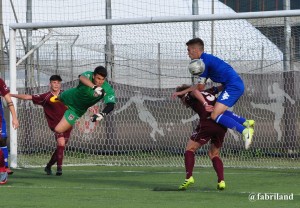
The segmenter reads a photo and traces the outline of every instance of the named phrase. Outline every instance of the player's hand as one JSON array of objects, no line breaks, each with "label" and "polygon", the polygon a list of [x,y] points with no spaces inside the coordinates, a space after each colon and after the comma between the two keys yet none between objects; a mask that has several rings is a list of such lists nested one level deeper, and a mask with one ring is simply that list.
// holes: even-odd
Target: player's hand
[{"label": "player's hand", "polygon": [[100,121],[104,118],[105,114],[103,113],[97,113],[99,114],[95,114],[91,117],[91,121],[93,122]]},{"label": "player's hand", "polygon": [[174,92],[172,95],[173,100],[174,99],[179,95],[181,95],[181,93],[179,92]]},{"label": "player's hand", "polygon": [[100,87],[97,87],[96,84],[93,88],[93,89],[98,95],[99,96],[100,96],[104,94],[104,90]]},{"label": "player's hand", "polygon": [[18,119],[13,119],[12,121],[12,125],[14,129],[16,129],[20,126],[19,125]]},{"label": "player's hand", "polygon": [[212,105],[205,105],[205,110],[208,112],[213,112],[214,108],[214,106]]}]

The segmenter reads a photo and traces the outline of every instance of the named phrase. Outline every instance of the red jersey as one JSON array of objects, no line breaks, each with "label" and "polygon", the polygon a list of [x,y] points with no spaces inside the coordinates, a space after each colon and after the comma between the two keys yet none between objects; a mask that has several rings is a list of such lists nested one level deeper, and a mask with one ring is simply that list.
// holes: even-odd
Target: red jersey
[{"label": "red jersey", "polygon": [[0,78],[0,95],[4,97],[4,96],[10,92],[4,81]]},{"label": "red jersey", "polygon": [[[221,125],[216,123],[215,121],[210,118],[211,114],[211,112],[207,112],[204,107],[203,104],[193,97],[188,93],[185,98],[185,102],[198,114],[200,118],[199,123],[196,128],[193,132],[190,138],[192,140],[201,144],[202,145],[206,144],[209,140],[218,148],[222,146],[225,135],[227,128]],[[216,99],[215,95],[211,89],[209,89],[202,92],[201,92],[206,101],[209,105],[214,105],[216,101]]]},{"label": "red jersey", "polygon": [[[0,138],[6,138],[7,136],[6,122],[4,117],[4,113],[1,101],[1,98],[0,101]],[[9,93],[10,92],[4,81],[0,78],[0,96],[4,96],[3,97]]]},{"label": "red jersey", "polygon": [[32,100],[34,104],[41,105],[43,108],[48,124],[48,125],[52,131],[53,131],[57,124],[59,123],[63,116],[67,108],[63,103],[59,102],[50,102],[50,98],[54,96],[51,91],[42,94],[38,94],[32,95]]},{"label": "red jersey", "polygon": [[[206,119],[210,118],[211,112],[207,112],[205,109],[205,108],[202,103],[197,100],[197,98],[192,97],[189,92],[185,97],[185,101],[199,116],[200,120],[208,120]],[[216,102],[217,99],[216,98],[212,91],[212,90],[209,89],[201,92],[203,96],[208,104],[213,106]]]}]

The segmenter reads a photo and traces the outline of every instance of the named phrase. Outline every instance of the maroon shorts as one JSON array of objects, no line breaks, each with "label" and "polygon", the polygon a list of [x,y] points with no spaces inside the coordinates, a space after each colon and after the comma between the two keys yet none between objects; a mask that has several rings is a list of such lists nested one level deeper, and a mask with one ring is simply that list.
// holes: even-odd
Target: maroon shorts
[{"label": "maroon shorts", "polygon": [[193,132],[190,138],[192,140],[199,143],[202,146],[208,142],[210,140],[211,140],[211,144],[213,144],[218,148],[222,147],[222,146],[227,128],[223,126],[216,123],[212,120],[204,120],[206,121],[199,122],[198,126],[196,128]]}]

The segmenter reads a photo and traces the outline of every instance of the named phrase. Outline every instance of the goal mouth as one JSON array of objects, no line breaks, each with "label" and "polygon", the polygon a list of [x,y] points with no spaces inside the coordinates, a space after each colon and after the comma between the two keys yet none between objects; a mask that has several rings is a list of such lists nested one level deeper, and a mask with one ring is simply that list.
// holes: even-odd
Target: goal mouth
[{"label": "goal mouth", "polygon": [[[262,28],[254,24],[266,25],[271,21],[278,21],[280,25],[286,17],[300,17],[300,11],[275,11],[277,12],[213,15],[200,15],[168,17],[143,18],[94,21],[70,21],[11,24],[10,39],[10,84],[11,93],[21,93],[34,94],[48,91],[49,76],[59,74],[64,81],[63,89],[76,87],[78,83],[78,75],[99,65],[107,67],[108,80],[116,91],[117,102],[114,110],[102,123],[90,123],[89,119],[92,113],[98,112],[103,103],[95,106],[82,117],[74,127],[66,152],[65,165],[111,165],[183,167],[182,159],[187,141],[198,121],[197,116],[188,109],[184,108],[178,99],[170,99],[175,87],[182,84],[196,84],[188,69],[189,61],[184,43],[194,34],[203,36],[207,53],[212,53],[229,63],[241,76],[245,85],[245,92],[232,111],[256,121],[255,134],[251,148],[246,151],[240,134],[233,130],[227,133],[221,152],[225,167],[291,168],[299,167],[299,143],[297,125],[299,118],[298,111],[299,103],[297,83],[300,78],[297,61],[300,57],[297,48],[288,59],[287,51],[281,50],[286,42],[284,38],[276,39],[284,30],[283,25],[278,29]],[[51,131],[47,125],[42,108],[34,105],[29,101],[14,100],[21,126],[17,131],[10,129],[10,138],[12,167],[45,166],[56,145]],[[22,44],[21,36],[17,35],[17,29],[23,32],[32,28],[32,50],[25,55]],[[202,156],[195,166],[211,166],[211,161],[206,157],[209,144],[196,151],[196,155]],[[299,33],[298,27],[294,27],[292,31]],[[296,25],[295,21],[291,18],[291,25]],[[274,87],[274,83],[278,83],[278,88]],[[196,32],[195,24],[199,26]],[[214,84],[208,82],[208,87]]]}]

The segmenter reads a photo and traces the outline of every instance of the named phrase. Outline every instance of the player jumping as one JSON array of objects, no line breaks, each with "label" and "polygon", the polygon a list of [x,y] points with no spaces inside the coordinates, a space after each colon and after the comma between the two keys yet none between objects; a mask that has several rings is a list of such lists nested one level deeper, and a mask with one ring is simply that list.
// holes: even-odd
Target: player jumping
[{"label": "player jumping", "polygon": [[204,71],[199,76],[198,80],[198,84],[190,87],[180,92],[173,93],[173,99],[179,95],[184,95],[188,92],[200,90],[201,91],[205,89],[206,82],[210,78],[214,82],[222,84],[223,88],[222,92],[220,94],[214,107],[208,104],[205,100],[203,96],[199,97],[200,101],[205,107],[206,111],[212,111],[211,118],[217,123],[221,124],[226,127],[232,129],[236,130],[242,134],[245,142],[245,148],[248,149],[252,143],[252,139],[254,132],[253,125],[254,127],[254,120],[247,120],[243,117],[239,116],[228,110],[228,108],[233,106],[238,100],[242,95],[244,91],[244,84],[241,78],[235,70],[228,64],[224,61],[215,56],[208,54],[204,52],[204,42],[199,38],[195,38],[190,40],[186,43],[189,57],[193,60],[194,59],[201,59],[204,64]]}]

